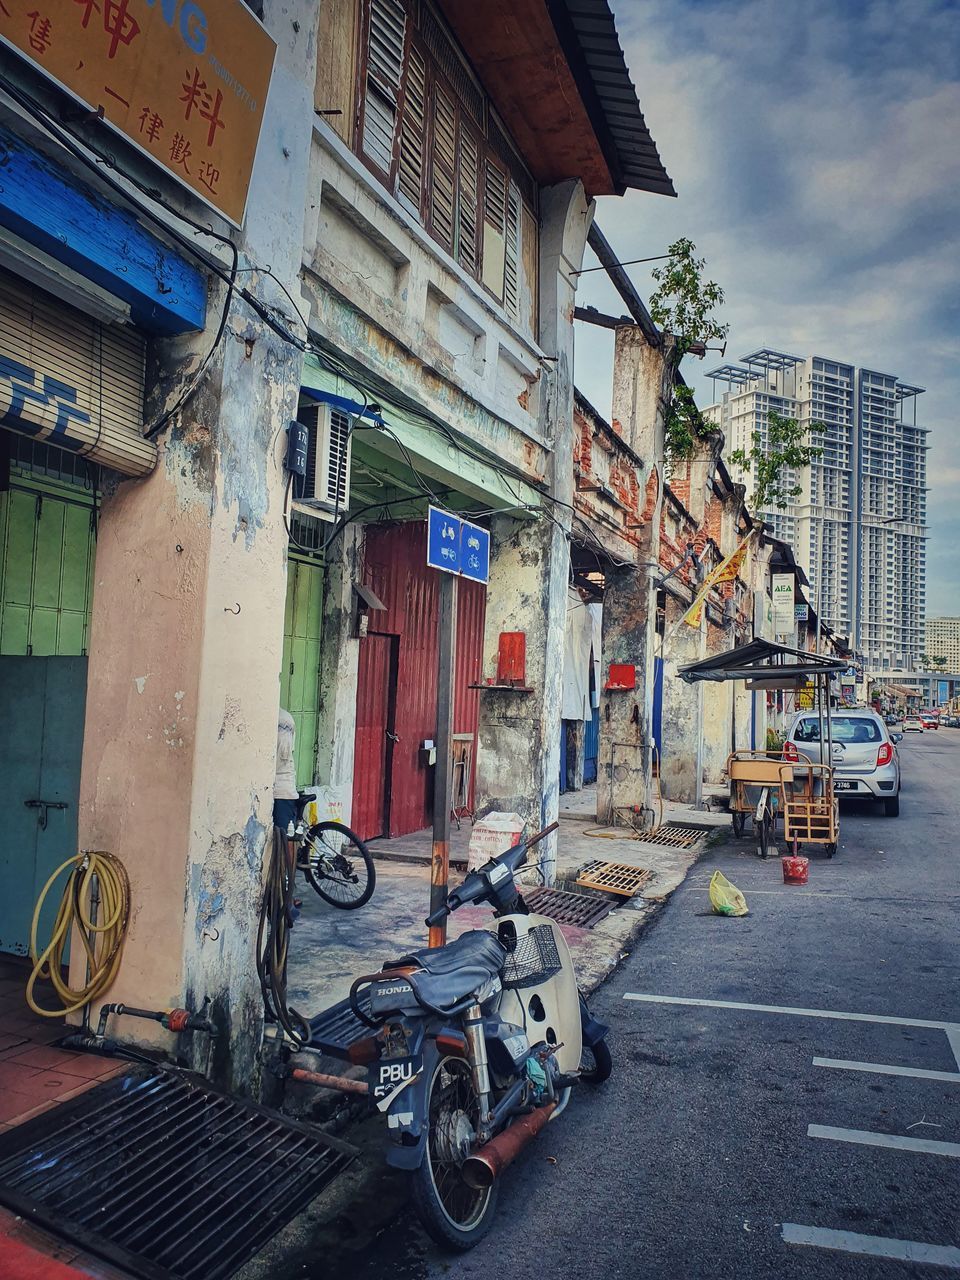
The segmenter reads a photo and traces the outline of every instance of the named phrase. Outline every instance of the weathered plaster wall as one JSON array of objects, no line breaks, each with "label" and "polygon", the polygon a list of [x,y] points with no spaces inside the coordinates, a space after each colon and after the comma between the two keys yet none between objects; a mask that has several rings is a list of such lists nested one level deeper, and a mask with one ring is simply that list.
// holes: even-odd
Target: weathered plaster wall
[{"label": "weathered plaster wall", "polygon": [[[481,694],[476,792],[479,812],[507,808],[521,813],[534,829],[550,824],[558,814],[563,654],[569,573],[568,531],[573,493],[573,311],[576,280],[594,210],[578,182],[567,182],[541,192],[540,289],[541,347],[556,356],[541,381],[538,432],[551,443],[550,493],[562,503],[535,524],[522,524],[509,517],[498,517],[492,524],[491,570],[484,636],[484,676],[494,674],[501,631],[525,631],[529,694],[486,692]],[[553,835],[539,849],[547,883],[554,879],[556,839]]]},{"label": "weathered plaster wall", "polygon": [[603,823],[615,823],[629,809],[650,811],[653,755],[652,719],[654,659],[659,652],[655,628],[657,567],[660,558],[661,524],[665,488],[663,478],[664,448],[662,406],[671,375],[666,349],[651,348],[637,325],[616,329],[613,377],[612,426],[641,460],[636,476],[642,496],[634,553],[624,567],[607,571],[602,626],[601,690],[607,684],[612,662],[635,666],[635,690],[601,692],[598,756],[597,817]]},{"label": "weathered plaster wall", "polygon": [[677,802],[698,803],[701,797],[702,785],[702,742],[701,727],[703,712],[704,683],[688,684],[676,675],[679,667],[698,660],[705,655],[705,620],[698,630],[679,622],[687,606],[668,595],[666,614],[662,727],[661,787],[664,797]]},{"label": "weathered plaster wall", "polygon": [[[253,958],[265,836],[270,828],[284,604],[286,535],[282,519],[284,428],[295,411],[301,356],[234,297],[225,336],[198,392],[160,438],[162,454],[158,469],[144,481],[123,483],[104,501],[97,552],[80,814],[80,847],[108,848],[122,859],[129,870],[134,905],[123,963],[110,997],[149,1008],[211,1000],[212,1015],[221,1029],[214,1061],[219,1078],[244,1092],[255,1087],[262,1011]],[[243,265],[265,265],[297,296],[312,109],[314,46],[312,5],[266,1],[265,22],[279,43],[244,231],[235,235]],[[213,340],[224,300],[222,287],[212,295],[207,332],[158,350],[158,383],[165,390],[188,378]],[[273,307],[283,298],[275,281],[253,272],[240,279]],[[118,1033],[138,1040],[150,1035],[149,1024],[121,1023]]]}]

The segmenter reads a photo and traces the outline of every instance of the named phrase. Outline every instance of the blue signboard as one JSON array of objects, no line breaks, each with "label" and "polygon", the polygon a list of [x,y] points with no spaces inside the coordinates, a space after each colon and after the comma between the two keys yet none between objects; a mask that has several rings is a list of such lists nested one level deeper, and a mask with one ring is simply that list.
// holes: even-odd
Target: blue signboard
[{"label": "blue signboard", "polygon": [[948,704],[950,700],[949,693],[949,682],[941,680],[938,684],[937,704],[941,706]]},{"label": "blue signboard", "polygon": [[430,505],[428,512],[427,565],[433,568],[452,573],[483,583],[488,582],[489,570],[490,535],[488,531],[477,525]]}]

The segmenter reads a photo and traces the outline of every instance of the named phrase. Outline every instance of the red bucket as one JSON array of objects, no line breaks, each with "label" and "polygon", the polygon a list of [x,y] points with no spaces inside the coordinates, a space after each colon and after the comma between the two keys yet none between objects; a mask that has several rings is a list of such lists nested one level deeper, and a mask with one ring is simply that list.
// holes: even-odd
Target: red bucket
[{"label": "red bucket", "polygon": [[809,860],[806,856],[782,856],[783,879],[785,884],[808,884]]}]

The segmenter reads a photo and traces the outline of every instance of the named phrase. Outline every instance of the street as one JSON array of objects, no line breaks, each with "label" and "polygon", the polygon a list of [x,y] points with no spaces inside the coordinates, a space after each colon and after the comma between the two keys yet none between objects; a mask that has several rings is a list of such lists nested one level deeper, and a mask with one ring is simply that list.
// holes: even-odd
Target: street
[{"label": "street", "polygon": [[[405,1213],[356,1259],[353,1276],[571,1275],[585,1271],[609,1277],[778,1277],[900,1278],[960,1270],[960,1064],[943,1027],[919,1024],[960,1022],[956,913],[960,899],[956,878],[960,730],[908,735],[901,748],[904,783],[901,817],[889,820],[865,806],[842,809],[841,853],[831,863],[814,851],[807,888],[782,885],[779,860],[759,863],[746,839],[708,851],[621,968],[591,1002],[598,1016],[610,1024],[615,1075],[601,1091],[576,1096],[566,1115],[535,1142],[503,1179],[496,1228],[473,1253],[452,1260],[438,1255]],[[706,884],[718,866],[746,893],[751,915],[733,920],[710,915]],[[765,1009],[710,1007],[696,1001],[736,1002]],[[321,1261],[290,1274],[330,1275]],[[811,1017],[790,1010],[828,1010],[842,1016]],[[906,1139],[906,1147],[885,1143],[883,1134]],[[676,997],[674,1004],[632,997]]]}]

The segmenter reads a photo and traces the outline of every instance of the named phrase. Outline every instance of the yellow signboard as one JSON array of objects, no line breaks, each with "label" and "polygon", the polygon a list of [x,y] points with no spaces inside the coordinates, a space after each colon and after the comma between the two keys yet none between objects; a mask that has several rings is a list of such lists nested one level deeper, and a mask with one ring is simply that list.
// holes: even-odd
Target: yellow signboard
[{"label": "yellow signboard", "polygon": [[180,181],[237,225],[241,225],[276,48],[273,40],[241,0],[0,0],[0,36],[50,77],[79,98]]}]

